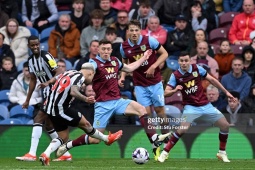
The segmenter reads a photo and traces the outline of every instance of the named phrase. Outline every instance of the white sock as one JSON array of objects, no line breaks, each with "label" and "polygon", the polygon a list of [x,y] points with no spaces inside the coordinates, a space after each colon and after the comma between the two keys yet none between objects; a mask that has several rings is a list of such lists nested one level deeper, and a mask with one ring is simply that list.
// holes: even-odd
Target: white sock
[{"label": "white sock", "polygon": [[219,153],[226,154],[226,151],[219,150]]},{"label": "white sock", "polygon": [[50,154],[59,148],[59,146],[63,143],[61,139],[57,138],[56,138],[54,139],[53,139],[47,148],[44,152],[48,158],[49,156],[50,158]]},{"label": "white sock", "polygon": [[88,135],[97,139],[99,139],[105,142],[108,142],[108,135],[105,135],[96,129],[95,130],[94,134],[90,135]]},{"label": "white sock", "polygon": [[48,131],[49,136],[50,134],[51,139],[54,139],[58,137],[58,135],[56,131],[54,130],[56,129],[51,129],[53,130]]},{"label": "white sock", "polygon": [[69,143],[68,141],[66,145],[67,147],[67,148],[71,149],[73,147],[72,142],[73,141],[69,141]]},{"label": "white sock", "polygon": [[39,140],[42,134],[42,125],[40,126],[33,126],[31,140],[31,144],[29,152],[30,155],[36,156],[36,153],[39,142]]}]

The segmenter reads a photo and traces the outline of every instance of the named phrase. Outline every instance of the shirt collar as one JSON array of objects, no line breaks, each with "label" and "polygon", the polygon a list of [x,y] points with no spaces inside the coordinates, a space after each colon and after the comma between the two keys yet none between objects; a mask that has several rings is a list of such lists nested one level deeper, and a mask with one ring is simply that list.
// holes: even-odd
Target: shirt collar
[{"label": "shirt collar", "polygon": [[128,42],[131,47],[133,47],[135,45],[140,45],[142,40],[142,34],[141,36],[140,34],[139,39],[137,44],[133,44],[130,40],[129,38],[128,41]]},{"label": "shirt collar", "polygon": [[107,61],[111,61],[110,57],[108,60],[105,60],[103,59],[98,55],[95,57],[102,62],[105,63]]},{"label": "shirt collar", "polygon": [[[178,71],[183,75],[187,72],[182,71],[180,67],[179,66]],[[188,72],[189,73],[193,72],[192,71],[192,65],[190,65]]]}]

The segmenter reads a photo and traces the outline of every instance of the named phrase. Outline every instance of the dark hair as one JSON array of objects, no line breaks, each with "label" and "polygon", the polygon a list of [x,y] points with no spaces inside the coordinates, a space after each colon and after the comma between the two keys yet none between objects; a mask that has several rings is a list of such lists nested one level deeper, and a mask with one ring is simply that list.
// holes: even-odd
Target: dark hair
[{"label": "dark hair", "polygon": [[103,40],[99,41],[99,46],[102,44],[113,44],[111,42],[105,39],[101,39]]},{"label": "dark hair", "polygon": [[23,63],[23,69],[25,67],[29,67],[28,61],[27,61]]},{"label": "dark hair", "polygon": [[39,38],[37,36],[33,35],[31,35],[28,39],[28,43],[32,40],[39,40]]},{"label": "dark hair", "polygon": [[4,41],[5,38],[5,35],[4,34],[0,32],[0,35],[2,35]]},{"label": "dark hair", "polygon": [[186,56],[187,54],[190,58],[190,55],[188,51],[181,51],[179,57]]},{"label": "dark hair", "polygon": [[56,62],[59,63],[64,63],[66,66],[66,62],[62,59],[60,59]]},{"label": "dark hair", "polygon": [[243,64],[244,60],[242,57],[234,57],[232,61],[232,64],[235,60],[239,60],[242,61]]},{"label": "dark hair", "polygon": [[141,24],[139,20],[133,19],[135,20],[130,20],[130,22],[128,24],[128,30],[130,26],[133,25],[134,25],[140,28],[141,30]]},{"label": "dark hair", "polygon": [[72,4],[73,2],[73,4],[76,3],[81,3],[85,5],[85,0],[73,0]]},{"label": "dark hair", "polygon": [[236,91],[230,91],[230,94],[234,97],[238,99],[240,99],[240,93]]},{"label": "dark hair", "polygon": [[105,34],[107,35],[112,34],[116,34],[117,36],[117,30],[115,28],[111,27],[107,27]]},{"label": "dark hair", "polygon": [[139,0],[138,3],[139,1],[139,6],[141,6],[150,7],[151,5],[151,4],[150,0]]},{"label": "dark hair", "polygon": [[90,46],[91,46],[93,42],[98,42],[99,44],[99,40],[93,40],[90,42]]}]

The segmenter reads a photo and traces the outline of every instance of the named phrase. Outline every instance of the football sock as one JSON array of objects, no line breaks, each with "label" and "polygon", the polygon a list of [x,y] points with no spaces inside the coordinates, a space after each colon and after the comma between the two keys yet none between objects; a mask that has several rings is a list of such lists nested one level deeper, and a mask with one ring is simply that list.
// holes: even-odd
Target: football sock
[{"label": "football sock", "polygon": [[108,142],[108,135],[105,135],[101,132],[96,129],[92,128],[94,129],[89,133],[87,134],[90,136],[94,138],[99,139],[105,142]]},{"label": "football sock", "polygon": [[171,150],[181,137],[182,135],[181,136],[178,132],[174,132],[176,133],[173,133],[165,148],[163,149],[167,152],[169,152]]},{"label": "football sock", "polygon": [[56,131],[54,130],[56,129],[52,129],[52,130],[47,131],[51,138],[52,139],[54,139],[58,137],[58,135]]},{"label": "football sock", "polygon": [[60,138],[57,138],[53,139],[47,148],[44,152],[48,158],[49,156],[50,158],[50,154],[59,148],[59,145],[60,147],[63,143],[63,140]]},{"label": "football sock", "polygon": [[83,134],[85,135],[82,135],[76,139],[72,141],[67,142],[67,148],[69,148],[70,150],[70,148],[78,146],[83,145],[89,144],[88,139],[89,136],[87,134]]},{"label": "football sock", "polygon": [[42,134],[42,124],[36,123],[35,123],[32,130],[31,143],[29,153],[31,155],[36,156],[36,153],[39,142],[39,140]]},{"label": "football sock", "polygon": [[145,131],[147,136],[151,143],[153,143],[153,141],[152,136],[156,134],[156,129],[154,128],[153,127],[152,123],[148,122],[148,115],[146,114],[142,115],[144,116],[139,117],[140,122],[143,127]]},{"label": "football sock", "polygon": [[228,137],[228,133],[225,133],[220,131],[219,134],[219,139],[220,143],[219,150],[221,151],[225,151],[226,149],[226,145]]}]

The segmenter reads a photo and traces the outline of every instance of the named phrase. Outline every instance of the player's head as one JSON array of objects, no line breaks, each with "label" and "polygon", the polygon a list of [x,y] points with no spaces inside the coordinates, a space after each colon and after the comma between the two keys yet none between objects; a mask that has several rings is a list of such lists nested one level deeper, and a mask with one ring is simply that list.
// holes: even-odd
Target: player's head
[{"label": "player's head", "polygon": [[178,62],[180,66],[181,70],[185,72],[189,70],[190,66],[190,56],[188,52],[184,51],[182,51],[179,56]]},{"label": "player's head", "polygon": [[80,72],[82,73],[85,78],[85,84],[88,85],[86,84],[91,84],[92,81],[95,73],[93,65],[91,63],[87,62],[88,63],[84,63],[81,68]]},{"label": "player's head", "polygon": [[34,35],[31,35],[28,39],[28,46],[34,55],[36,55],[40,53],[40,42],[38,37]]},{"label": "player's head", "polygon": [[104,60],[108,60],[110,58],[112,51],[112,46],[111,42],[105,39],[104,39],[100,41],[99,44],[99,53],[100,57]]},{"label": "player's head", "polygon": [[141,25],[139,21],[137,20],[131,20],[128,25],[128,28],[127,33],[128,37],[132,43],[136,44],[138,42],[141,32]]}]

